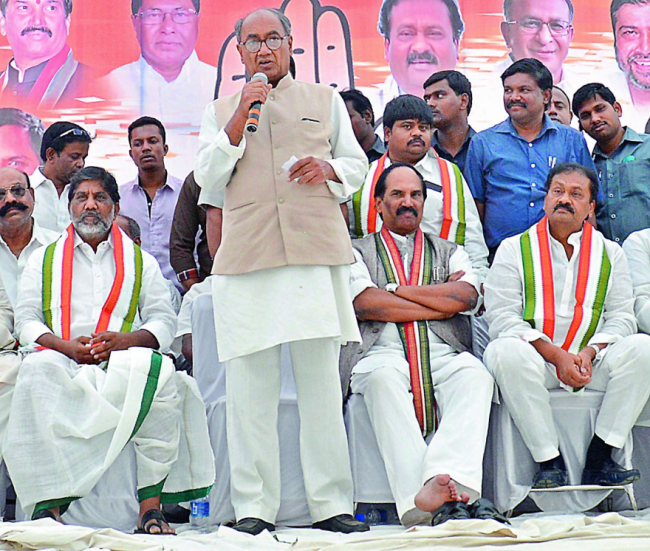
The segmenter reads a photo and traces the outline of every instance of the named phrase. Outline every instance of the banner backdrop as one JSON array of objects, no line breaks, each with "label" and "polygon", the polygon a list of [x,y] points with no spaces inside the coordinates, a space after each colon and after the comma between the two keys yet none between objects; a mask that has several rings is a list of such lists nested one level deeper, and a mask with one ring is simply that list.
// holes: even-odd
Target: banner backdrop
[{"label": "banner backdrop", "polygon": [[[143,114],[159,117],[168,129],[168,170],[182,178],[192,169],[203,109],[214,97],[236,92],[245,81],[233,31],[236,21],[258,7],[277,7],[291,19],[297,79],[325,83],[341,90],[356,86],[370,97],[378,119],[386,102],[402,92],[422,94],[422,82],[436,70],[456,68],[466,74],[473,84],[474,106],[469,120],[477,131],[505,119],[499,75],[514,58],[536,56],[552,70],[556,82],[570,95],[585,82],[600,81],[611,87],[623,105],[625,122],[642,132],[650,112],[650,5],[614,0],[617,10],[617,43],[622,71],[616,60],[609,0],[507,0],[507,22],[501,0],[387,0],[384,36],[377,29],[382,0],[286,0],[280,3],[251,0],[49,0],[1,0],[0,61],[2,94],[0,108],[15,107],[36,115],[47,125],[56,120],[73,120],[96,135],[88,161],[113,171],[121,183],[137,172],[129,157],[126,129],[131,121]],[[0,113],[0,163],[4,162],[2,131],[4,108]],[[459,14],[465,25],[461,35]]]}]

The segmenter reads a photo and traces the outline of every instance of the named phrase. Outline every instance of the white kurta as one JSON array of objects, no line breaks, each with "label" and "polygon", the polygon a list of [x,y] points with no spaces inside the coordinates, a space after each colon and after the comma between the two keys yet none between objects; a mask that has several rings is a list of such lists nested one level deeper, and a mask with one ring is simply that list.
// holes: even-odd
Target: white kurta
[{"label": "white kurta", "polygon": [[[488,266],[488,251],[483,234],[483,228],[470,190],[464,178],[461,174],[465,202],[466,234],[464,247],[468,254],[474,270],[479,278],[479,282],[483,281],[487,274]],[[443,223],[443,197],[442,190],[436,191],[428,186],[427,191],[427,197],[424,204],[423,215],[420,227],[425,232],[440,236]],[[414,166],[426,181],[441,187],[442,183],[439,165],[434,152],[430,151]],[[364,183],[364,187],[371,188],[375,170],[380,161],[376,161],[371,164],[370,169]],[[355,228],[354,213],[351,201],[349,201],[348,208],[351,228]],[[385,160],[385,168],[389,167],[391,163],[389,158]],[[367,212],[363,213],[367,217]]]},{"label": "white kurta", "polygon": [[[95,331],[96,325],[115,278],[115,267],[112,236],[100,243],[97,253],[75,233],[74,244],[75,251],[71,303],[71,337],[88,336]],[[145,329],[155,336],[161,349],[166,349],[171,345],[176,327],[176,317],[171,307],[169,291],[165,283],[156,260],[149,254],[142,250],[143,267],[142,280],[142,290],[136,315],[133,325],[133,331]],[[25,345],[35,342],[41,335],[52,332],[44,322],[42,298],[42,279],[45,248],[41,248],[30,257],[20,282],[16,312],[16,332],[20,337],[21,344]]]},{"label": "white kurta", "polygon": [[[342,343],[361,340],[348,289],[349,266],[287,266],[237,275],[214,275],[212,284],[215,303],[215,319],[219,357],[223,361],[260,351],[285,342],[328,337],[339,339]],[[219,128],[213,106],[209,104],[205,112],[199,137],[200,145],[194,179],[203,187],[199,204],[210,203],[210,199],[227,185],[238,160],[243,156],[246,146],[245,135],[238,146],[232,146],[224,129]],[[328,160],[342,183],[330,181],[326,184],[335,196],[343,198],[355,192],[362,184],[364,162],[356,156],[359,148],[350,125],[341,123],[350,119],[341,97],[335,94],[332,103],[332,159]]]},{"label": "white kurta", "polygon": [[15,307],[17,299],[18,287],[18,283],[29,258],[33,252],[42,246],[47,245],[54,241],[59,237],[60,233],[40,227],[38,223],[34,220],[32,235],[28,245],[23,249],[17,258],[13,253],[0,235],[0,278],[4,282],[5,289],[12,307]]},{"label": "white kurta", "polygon": [[34,206],[33,217],[41,227],[61,234],[70,224],[70,217],[68,209],[68,197],[69,183],[64,189],[60,196],[54,184],[41,173],[41,169],[37,169],[35,173],[30,177],[31,185],[34,190],[35,202]]},{"label": "white kurta", "polygon": [[201,122],[201,115],[205,105],[214,99],[217,71],[215,67],[200,61],[195,50],[185,62],[181,71],[177,78],[169,82],[149,65],[142,56],[136,61],[117,68],[105,77],[114,99],[122,100],[128,108],[139,115],[153,116],[166,124],[176,124],[198,126]]},{"label": "white kurta", "polygon": [[[478,359],[468,353],[459,354],[429,329],[428,333],[432,380],[441,423],[428,444],[423,439],[415,414],[410,386],[409,366],[396,323],[387,323],[377,341],[352,370],[351,391],[363,395],[364,399],[386,470],[399,515],[405,525],[421,522],[427,518],[415,509],[414,497],[426,481],[439,474],[449,474],[463,490],[469,492],[472,501],[480,496],[482,481],[482,465],[493,390],[493,379]],[[452,255],[449,262],[449,272],[466,271],[460,280],[470,284],[478,291],[479,283],[468,256],[460,246]],[[359,253],[354,250],[358,262],[353,265],[350,286],[354,298],[368,288],[376,287]],[[392,234],[401,253],[404,266],[410,267],[414,239]]]},{"label": "white kurta", "polygon": [[[574,316],[575,297],[582,231],[569,235],[569,243],[575,248],[569,260],[562,244],[549,235],[555,297],[555,331],[553,341],[523,320],[523,273],[520,235],[502,241],[485,284],[486,313],[492,339],[484,354],[485,363],[497,382],[502,397],[535,461],[542,462],[557,456],[559,441],[549,401],[548,390],[560,388],[574,392],[557,378],[555,365],[545,361],[530,343],[539,339],[562,346]],[[650,336],[637,334],[633,308],[632,286],[625,256],[620,246],[605,239],[605,248],[611,264],[611,273],[602,315],[589,344],[608,344],[594,359],[592,377],[586,388],[606,392],[596,422],[596,434],[611,446],[621,449],[650,396],[650,370],[646,361],[650,351]]]},{"label": "white kurta", "polygon": [[7,423],[11,409],[11,403],[15,381],[21,361],[20,357],[13,349],[15,342],[13,335],[13,311],[1,280],[0,281],[0,460],[2,457],[2,449]]},{"label": "white kurta", "polygon": [[[31,353],[24,359],[13,398],[12,412],[7,431],[6,461],[21,502],[29,513],[42,500],[63,500],[62,505],[89,492],[131,438],[136,445],[138,489],[141,499],[163,494],[182,492],[178,502],[205,494],[214,479],[213,462],[203,405],[195,380],[176,372],[170,359],[149,349],[135,347],[111,353],[106,370],[96,365],[80,365],[63,354],[52,350]],[[75,233],[71,303],[71,339],[93,333],[115,278],[112,234],[100,244],[96,252]],[[162,350],[171,345],[176,323],[167,288],[155,258],[142,250],[142,285],[133,331],[145,329],[155,336]],[[23,273],[18,296],[16,328],[24,345],[31,344],[50,330],[44,322],[42,298],[43,260],[46,248],[41,248],[32,255]]]},{"label": "white kurta", "polygon": [[639,330],[645,333],[650,333],[650,229],[645,229],[633,233],[626,239],[623,245],[623,250],[626,255],[630,270],[635,299],[634,310],[638,324]]}]

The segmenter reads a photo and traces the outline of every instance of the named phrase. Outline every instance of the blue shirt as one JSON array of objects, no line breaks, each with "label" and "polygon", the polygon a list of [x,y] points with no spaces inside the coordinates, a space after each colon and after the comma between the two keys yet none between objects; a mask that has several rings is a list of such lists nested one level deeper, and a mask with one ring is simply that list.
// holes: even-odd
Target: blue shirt
[{"label": "blue shirt", "polygon": [[464,175],[476,201],[484,204],[485,214],[483,226],[487,246],[492,249],[497,247],[503,239],[522,233],[542,218],[546,178],[551,168],[560,162],[574,162],[595,169],[585,141],[581,134],[572,128],[553,121],[545,114],[541,133],[530,143],[519,135],[509,119],[475,135],[471,141],[465,165]]},{"label": "blue shirt", "polygon": [[640,134],[628,127],[620,144],[609,156],[605,155],[596,144],[593,154],[599,177],[600,185],[596,211],[598,229],[608,238],[621,244],[632,232],[650,227],[650,135]]}]

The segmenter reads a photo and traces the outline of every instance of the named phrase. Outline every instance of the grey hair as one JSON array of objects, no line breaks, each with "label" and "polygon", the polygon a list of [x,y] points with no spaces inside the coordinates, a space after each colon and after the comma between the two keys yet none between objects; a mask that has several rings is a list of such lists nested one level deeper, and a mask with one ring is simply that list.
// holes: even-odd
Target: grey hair
[{"label": "grey hair", "polygon": [[243,24],[245,20],[253,14],[261,11],[265,11],[269,12],[278,17],[280,21],[287,36],[291,34],[291,23],[288,17],[281,11],[277,9],[273,8],[261,8],[250,13],[244,17],[238,20],[235,25],[235,35],[240,43],[242,38],[241,33]]}]

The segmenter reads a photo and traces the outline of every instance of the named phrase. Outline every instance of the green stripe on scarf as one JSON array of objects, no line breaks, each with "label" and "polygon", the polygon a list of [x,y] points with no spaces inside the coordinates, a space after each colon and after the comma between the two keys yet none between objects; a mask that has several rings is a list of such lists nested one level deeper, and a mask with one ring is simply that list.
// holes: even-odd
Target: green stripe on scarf
[{"label": "green stripe on scarf", "polygon": [[142,253],[141,249],[138,245],[134,245],[134,255],[135,279],[133,291],[128,312],[121,327],[120,332],[130,332],[136,315],[142,284],[143,263],[142,258]]},{"label": "green stripe on scarf", "polygon": [[362,237],[363,233],[361,215],[361,205],[363,189],[363,185],[358,191],[354,193],[352,199],[354,216],[355,220],[355,232],[357,237]]},{"label": "green stripe on scarf", "polygon": [[592,337],[595,332],[603,311],[609,278],[611,273],[611,263],[606,252],[605,246],[603,245],[601,269],[598,281],[596,295],[593,307],[591,321],[586,333],[580,345],[580,349],[584,348]]},{"label": "green stripe on scarf", "polygon": [[51,307],[52,303],[53,264],[53,260],[56,247],[56,242],[55,242],[47,246],[44,257],[43,266],[43,276],[42,285],[43,289],[42,296],[43,311],[45,324],[53,331],[54,331],[52,324],[52,311]]},{"label": "green stripe on scarf", "polygon": [[458,199],[458,226],[456,234],[456,243],[460,245],[465,245],[466,233],[466,224],[465,201],[464,197],[462,175],[459,167],[452,163],[455,179],[457,199]]},{"label": "green stripe on scarf", "polygon": [[535,315],[535,287],[533,263],[532,249],[530,239],[530,229],[521,236],[520,240],[524,273],[524,308],[523,319],[530,324],[532,328],[535,328],[534,313]]}]

